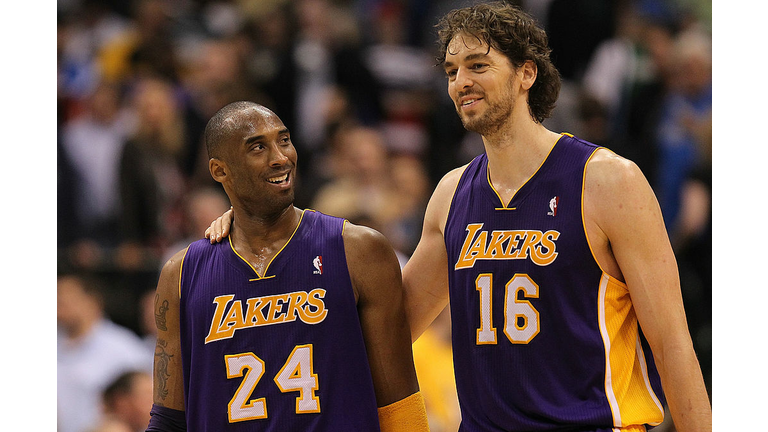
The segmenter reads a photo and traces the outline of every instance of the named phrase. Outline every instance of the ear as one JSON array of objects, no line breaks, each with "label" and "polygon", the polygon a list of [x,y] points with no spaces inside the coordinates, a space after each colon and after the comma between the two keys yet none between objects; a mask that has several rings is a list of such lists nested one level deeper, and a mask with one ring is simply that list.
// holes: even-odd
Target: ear
[{"label": "ear", "polygon": [[537,68],[536,63],[532,60],[527,60],[518,70],[518,72],[522,88],[529,91],[535,82],[537,75]]},{"label": "ear", "polygon": [[228,174],[228,168],[226,163],[216,158],[210,158],[209,161],[209,171],[211,175],[214,180],[223,184]]}]

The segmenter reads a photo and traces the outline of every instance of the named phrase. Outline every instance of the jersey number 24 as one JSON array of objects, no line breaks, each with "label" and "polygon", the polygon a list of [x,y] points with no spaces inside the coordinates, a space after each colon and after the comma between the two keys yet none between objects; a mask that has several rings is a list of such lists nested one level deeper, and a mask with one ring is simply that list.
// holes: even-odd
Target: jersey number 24
[{"label": "jersey number 24", "polygon": [[[248,399],[264,373],[265,367],[265,362],[251,352],[225,356],[226,373],[228,379],[243,377],[241,384],[228,404],[228,414],[230,423],[267,418],[266,398]],[[298,391],[299,395],[296,399],[296,413],[320,413],[320,400],[314,393],[318,388],[318,377],[313,371],[312,356],[312,344],[296,346],[274,379],[275,383],[282,392]]]}]

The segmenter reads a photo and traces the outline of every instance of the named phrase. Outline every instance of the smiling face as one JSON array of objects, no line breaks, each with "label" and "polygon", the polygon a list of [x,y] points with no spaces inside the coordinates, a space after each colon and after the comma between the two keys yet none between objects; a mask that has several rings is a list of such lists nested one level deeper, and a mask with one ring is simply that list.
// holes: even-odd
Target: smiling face
[{"label": "smiling face", "polygon": [[233,205],[240,204],[252,212],[264,214],[278,213],[293,204],[297,156],[296,151],[291,141],[290,132],[277,115],[257,104],[234,112],[222,122],[228,130],[222,140],[220,156],[210,160],[211,175],[223,185]]},{"label": "smiling face", "polygon": [[486,135],[496,132],[509,120],[519,99],[516,92],[515,79],[516,71],[507,57],[500,52],[474,37],[460,32],[448,44],[444,66],[448,81],[448,92],[466,129]]}]

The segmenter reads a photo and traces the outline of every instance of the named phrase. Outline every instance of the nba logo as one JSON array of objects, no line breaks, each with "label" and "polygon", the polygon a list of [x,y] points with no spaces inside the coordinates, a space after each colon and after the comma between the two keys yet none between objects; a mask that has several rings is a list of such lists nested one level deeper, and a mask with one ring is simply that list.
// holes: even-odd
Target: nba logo
[{"label": "nba logo", "polygon": [[314,264],[315,269],[312,274],[322,274],[322,256],[316,256],[313,261],[313,266]]},{"label": "nba logo", "polygon": [[558,203],[559,203],[559,197],[555,196],[550,200],[549,205],[550,211],[546,214],[552,216],[556,216]]}]

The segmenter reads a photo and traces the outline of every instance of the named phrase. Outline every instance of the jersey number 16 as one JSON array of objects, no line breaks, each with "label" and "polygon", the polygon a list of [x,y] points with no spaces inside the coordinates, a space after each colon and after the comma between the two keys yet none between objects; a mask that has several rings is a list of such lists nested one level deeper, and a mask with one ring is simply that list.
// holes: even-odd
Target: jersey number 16
[{"label": "jersey number 16", "polygon": [[[526,274],[517,274],[508,281],[505,287],[504,308],[504,333],[512,344],[527,344],[539,333],[540,327],[539,311],[526,299],[539,297],[539,286]],[[476,343],[480,345],[497,343],[497,330],[493,323],[492,303],[493,275],[489,273],[483,273],[476,278],[475,285],[480,297],[480,327],[477,331]],[[524,299],[518,299],[518,293],[522,291]]]}]

